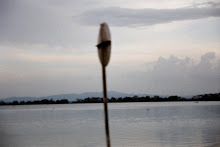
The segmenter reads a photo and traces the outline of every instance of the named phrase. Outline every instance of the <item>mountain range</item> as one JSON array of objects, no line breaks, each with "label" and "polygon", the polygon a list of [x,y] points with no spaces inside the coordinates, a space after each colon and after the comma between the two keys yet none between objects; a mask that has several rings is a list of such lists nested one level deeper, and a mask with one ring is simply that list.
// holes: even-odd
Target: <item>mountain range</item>
[{"label": "mountain range", "polygon": [[[23,101],[27,102],[28,101],[33,101],[37,100],[48,99],[48,100],[53,99],[54,101],[64,99],[66,99],[71,102],[71,101],[75,101],[77,99],[82,99],[90,97],[103,97],[103,96],[102,92],[84,92],[86,93],[76,94],[74,93],[70,94],[66,94],[54,95],[43,97],[12,97],[0,99],[0,101],[8,102],[19,101],[17,102]],[[129,94],[113,91],[108,91],[108,98],[115,97],[115,98],[124,97],[132,97],[136,95],[139,96],[152,96],[154,95],[144,94]]]}]

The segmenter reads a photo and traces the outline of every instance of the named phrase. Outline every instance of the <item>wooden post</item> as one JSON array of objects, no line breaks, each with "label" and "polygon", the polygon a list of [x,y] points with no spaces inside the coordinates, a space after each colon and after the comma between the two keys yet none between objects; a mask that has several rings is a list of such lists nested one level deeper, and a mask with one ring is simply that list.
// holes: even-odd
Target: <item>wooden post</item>
[{"label": "wooden post", "polygon": [[110,144],[110,133],[109,129],[108,116],[108,106],[107,102],[108,102],[107,96],[106,85],[106,73],[105,66],[102,66],[102,71],[103,87],[103,95],[104,107],[105,123],[105,127],[106,139],[107,147],[108,147],[112,146]]}]

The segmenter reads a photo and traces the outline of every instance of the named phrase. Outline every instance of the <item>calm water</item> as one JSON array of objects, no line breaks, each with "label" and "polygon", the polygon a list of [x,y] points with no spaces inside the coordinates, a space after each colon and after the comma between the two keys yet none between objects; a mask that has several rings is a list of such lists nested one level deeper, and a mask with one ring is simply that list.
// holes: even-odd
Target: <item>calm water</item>
[{"label": "calm water", "polygon": [[[220,146],[220,102],[201,102],[197,103],[193,102],[166,102],[162,103],[117,103],[109,104],[110,126],[111,139],[112,147],[144,147],[146,146],[151,147],[161,146],[165,147],[188,146],[198,146],[202,147],[209,146]],[[9,106],[0,106],[0,146],[13,147],[33,147],[37,146],[54,147],[73,147],[105,147],[104,119],[103,114],[103,104],[68,104],[66,105],[43,105]]]}]

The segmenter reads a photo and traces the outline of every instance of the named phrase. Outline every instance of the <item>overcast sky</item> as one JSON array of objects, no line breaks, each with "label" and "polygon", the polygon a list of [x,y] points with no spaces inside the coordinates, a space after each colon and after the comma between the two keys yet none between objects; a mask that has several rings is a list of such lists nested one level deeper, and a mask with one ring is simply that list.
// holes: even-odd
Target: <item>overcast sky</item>
[{"label": "overcast sky", "polygon": [[110,28],[112,39],[112,51],[110,63],[107,67],[107,78],[108,90],[112,90],[121,92],[138,94],[142,93],[160,95],[194,95],[208,93],[216,93],[220,91],[220,2],[213,0],[199,0],[195,1],[191,0],[119,0],[110,1],[96,0],[40,0],[36,1],[28,0],[0,0],[0,98],[15,96],[45,96],[57,94],[92,92],[97,92],[102,91],[101,70],[96,47],[100,22],[107,22]]}]

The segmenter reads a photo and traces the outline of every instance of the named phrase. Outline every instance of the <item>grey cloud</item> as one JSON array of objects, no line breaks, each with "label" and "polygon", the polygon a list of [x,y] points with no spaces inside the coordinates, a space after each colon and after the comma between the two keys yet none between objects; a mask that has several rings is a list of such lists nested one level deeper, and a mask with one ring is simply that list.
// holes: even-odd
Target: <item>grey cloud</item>
[{"label": "grey cloud", "polygon": [[[84,27],[83,29],[77,24],[72,20],[72,12],[78,13],[79,8],[82,4],[78,2],[72,1],[74,2],[63,2],[63,5],[59,5],[58,1],[51,1],[47,0],[43,1],[37,1],[21,0],[17,1],[5,0],[0,0],[0,43],[10,43],[17,44],[15,43],[27,44],[25,43],[32,44],[44,44],[65,46],[66,45],[74,45],[78,42],[81,41],[85,34]],[[67,8],[66,3],[70,4]]]},{"label": "grey cloud", "polygon": [[196,7],[192,8],[188,8],[166,9],[135,9],[123,8],[115,7],[111,7],[109,8],[105,8],[88,11],[84,13],[79,16],[79,21],[84,24],[89,25],[96,25],[104,21],[108,21],[109,24],[116,26],[135,26],[133,27],[140,26],[149,26],[157,24],[173,22],[173,21],[190,20],[205,18],[212,17],[219,17],[220,15],[220,8],[216,7],[207,7],[198,8]]},{"label": "grey cloud", "polygon": [[[125,77],[117,78],[119,84],[115,85],[114,86],[121,91],[125,91],[125,89],[131,93],[139,92],[145,93],[163,95],[194,95],[208,93],[215,93],[220,92],[220,58],[216,56],[214,52],[205,53],[201,58],[199,63],[197,63],[191,58],[187,57],[183,59],[173,56],[166,58],[160,57],[157,61],[153,63],[153,68],[144,72],[140,73],[141,72],[135,72],[131,73]],[[213,60],[214,62],[217,66],[213,66]],[[123,81],[123,78],[127,79]],[[120,73],[120,71],[117,72]]]},{"label": "grey cloud", "polygon": [[219,65],[214,68],[213,67],[212,61],[217,58],[214,52],[210,52],[205,54],[201,57],[201,58],[200,62],[196,65],[192,58],[187,57],[184,59],[180,59],[176,57],[172,56],[171,57],[167,59],[163,58],[158,59],[158,60],[155,64],[154,69],[151,71],[146,73],[146,76],[150,75],[152,78],[148,80],[150,81],[148,82],[154,83],[157,88],[160,89],[164,89],[164,91],[170,91],[171,95],[172,93],[189,94],[187,93],[196,94],[216,92],[220,92],[220,61],[218,58],[217,63]]},{"label": "grey cloud", "polygon": [[[59,0],[52,1],[48,0],[42,1],[36,1],[20,0],[18,1],[2,0],[0,2],[0,43],[28,43],[32,44],[36,43],[54,45],[72,45],[79,49],[83,45],[89,45],[93,42],[92,37],[88,35],[88,31],[95,34],[97,28],[93,27],[86,27],[79,24],[94,25],[99,26],[100,22],[106,21],[113,26],[147,26],[181,20],[205,18],[208,17],[220,17],[220,8],[216,7],[219,3],[213,3],[207,4],[207,7],[199,8],[160,9],[132,9],[115,7],[96,9],[101,5],[97,5],[88,0],[78,1],[70,1],[70,0],[63,2]],[[98,4],[98,0],[94,1]],[[105,6],[103,2],[101,6]],[[215,7],[210,7],[215,4]]]},{"label": "grey cloud", "polygon": [[196,3],[193,4],[193,7],[203,7],[208,6],[215,7],[219,7],[220,5],[220,3],[219,2],[209,1],[208,2],[204,2]]},{"label": "grey cloud", "polygon": [[207,70],[205,71],[210,72],[212,65],[212,63],[210,61],[215,58],[215,53],[214,52],[210,52],[205,54],[201,57],[201,59],[200,63],[196,66],[196,69],[201,69],[202,71],[205,67]]}]

